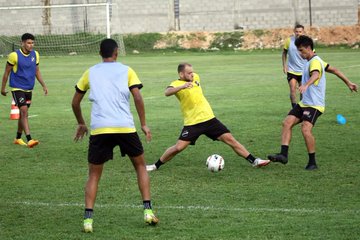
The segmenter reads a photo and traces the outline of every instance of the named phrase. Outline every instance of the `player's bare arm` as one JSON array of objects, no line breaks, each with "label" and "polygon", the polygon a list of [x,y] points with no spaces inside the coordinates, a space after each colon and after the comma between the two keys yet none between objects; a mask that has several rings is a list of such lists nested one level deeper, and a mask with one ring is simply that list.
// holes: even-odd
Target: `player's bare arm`
[{"label": "player's bare arm", "polygon": [[357,84],[356,84],[352,82],[338,69],[334,67],[330,66],[326,69],[326,73],[327,72],[331,73],[335,75],[339,78],[347,85],[350,90],[350,91],[354,92],[353,91],[357,92],[358,88]]},{"label": "player's bare arm", "polygon": [[6,63],[6,65],[4,73],[2,80],[1,94],[4,96],[6,96],[7,92],[6,90],[6,86],[11,69],[12,71],[13,66],[8,63]]},{"label": "player's bare arm", "polygon": [[143,98],[139,89],[139,88],[135,88],[137,87],[131,89],[131,92],[134,99],[134,103],[138,114],[141,126],[141,128],[146,137],[146,141],[149,142],[151,141],[152,137],[150,129],[146,124],[145,109]]},{"label": "player's bare arm", "polygon": [[74,138],[74,141],[82,140],[84,136],[88,134],[88,130],[83,117],[82,115],[81,106],[80,104],[85,94],[77,92],[75,92],[72,102],[72,108],[78,124]]},{"label": "player's bare arm", "polygon": [[165,92],[165,96],[170,96],[175,94],[181,90],[184,89],[188,88],[192,88],[193,87],[192,82],[186,82],[186,83],[178,87],[171,87],[171,86],[166,88]]},{"label": "player's bare arm", "polygon": [[288,70],[287,65],[287,50],[285,49],[283,49],[282,58],[283,69],[283,73],[286,74]]},{"label": "player's bare arm", "polygon": [[48,90],[46,85],[44,81],[43,80],[39,67],[38,65],[36,68],[36,78],[41,85],[43,89],[45,95],[49,94],[48,93]]},{"label": "player's bare arm", "polygon": [[311,76],[309,80],[306,84],[299,86],[299,89],[300,93],[304,93],[310,85],[311,85],[317,80],[320,78],[320,74],[319,71],[316,70],[311,72]]}]

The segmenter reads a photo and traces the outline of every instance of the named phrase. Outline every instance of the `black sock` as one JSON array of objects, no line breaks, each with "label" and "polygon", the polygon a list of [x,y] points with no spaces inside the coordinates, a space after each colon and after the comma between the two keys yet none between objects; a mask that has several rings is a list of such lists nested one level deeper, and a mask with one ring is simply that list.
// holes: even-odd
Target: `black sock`
[{"label": "black sock", "polygon": [[250,154],[246,157],[246,161],[247,160],[251,163],[253,163],[255,161],[255,157],[251,154]]},{"label": "black sock", "polygon": [[308,165],[316,165],[315,155],[315,151],[314,153],[310,153],[308,154],[309,156],[309,160]]},{"label": "black sock", "polygon": [[144,209],[152,209],[151,202],[150,200],[144,200],[143,203]]},{"label": "black sock", "polygon": [[165,164],[162,162],[161,162],[160,158],[155,164],[156,168],[159,169],[161,165]]},{"label": "black sock", "polygon": [[93,209],[85,208],[84,219],[91,218],[92,218],[93,213]]},{"label": "black sock", "polygon": [[19,132],[21,133],[17,132],[16,137],[16,139],[20,139],[22,134],[23,133]]},{"label": "black sock", "polygon": [[32,139],[30,134],[28,135],[26,135],[27,141],[30,141]]},{"label": "black sock", "polygon": [[285,145],[281,145],[281,150],[280,154],[286,156],[284,157],[288,157],[288,152],[289,146]]},{"label": "black sock", "polygon": [[298,103],[296,103],[291,103],[293,109],[297,104]]}]

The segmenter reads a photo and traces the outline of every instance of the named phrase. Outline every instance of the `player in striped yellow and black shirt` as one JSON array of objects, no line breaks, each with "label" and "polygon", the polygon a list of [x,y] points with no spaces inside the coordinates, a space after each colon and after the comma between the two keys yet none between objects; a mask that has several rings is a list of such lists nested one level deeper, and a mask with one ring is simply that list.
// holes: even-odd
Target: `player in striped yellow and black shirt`
[{"label": "player in striped yellow and black shirt", "polygon": [[156,163],[151,165],[147,165],[147,170],[152,171],[156,170],[163,164],[170,160],[183,150],[189,145],[194,145],[199,136],[204,135],[213,140],[219,140],[230,146],[238,155],[243,157],[251,163],[255,167],[266,166],[269,162],[269,160],[263,160],[259,158],[255,158],[245,147],[236,140],[224,124],[221,123],[215,116],[210,105],[203,94],[199,75],[193,72],[192,64],[187,63],[183,63],[178,66],[179,79],[174,81],[166,88],[165,93],[166,96],[175,95],[179,101],[184,120],[184,126],[176,144],[166,150],[164,153]]}]

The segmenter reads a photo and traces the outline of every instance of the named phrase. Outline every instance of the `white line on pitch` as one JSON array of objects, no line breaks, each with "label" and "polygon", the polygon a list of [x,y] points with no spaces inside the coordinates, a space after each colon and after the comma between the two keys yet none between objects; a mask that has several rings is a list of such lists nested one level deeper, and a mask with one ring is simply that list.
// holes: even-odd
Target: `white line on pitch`
[{"label": "white line on pitch", "polygon": [[[182,206],[177,205],[161,206],[162,205],[156,206],[155,204],[154,208],[157,209],[190,210],[211,211],[225,211],[248,212],[268,212],[291,213],[320,213],[327,214],[350,213],[359,214],[360,212],[359,210],[350,209],[338,210],[317,209],[295,208],[229,208],[210,206]],[[43,202],[21,201],[16,202],[3,202],[3,204],[16,205],[40,206],[51,207],[84,207],[84,204],[78,203],[55,203]],[[142,205],[115,204],[96,204],[95,208],[142,208]]]},{"label": "white line on pitch", "polygon": [[360,67],[360,65],[351,65],[349,66],[345,66],[341,67],[343,70],[343,68],[347,68]]}]

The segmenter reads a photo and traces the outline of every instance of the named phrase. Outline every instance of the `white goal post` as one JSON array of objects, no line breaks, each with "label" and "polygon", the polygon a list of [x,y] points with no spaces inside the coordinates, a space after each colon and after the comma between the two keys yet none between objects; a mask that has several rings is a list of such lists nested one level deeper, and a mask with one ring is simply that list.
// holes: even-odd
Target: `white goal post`
[{"label": "white goal post", "polygon": [[21,35],[26,32],[34,34],[36,39],[35,44],[35,48],[42,55],[48,55],[52,56],[59,55],[98,54],[100,41],[106,38],[113,38],[118,42],[120,55],[125,55],[125,48],[122,36],[121,34],[115,34],[111,33],[113,21],[113,12],[118,13],[112,10],[117,7],[108,0],[106,2],[100,3],[77,4],[55,5],[50,5],[50,1],[47,1],[48,5],[40,6],[16,6],[0,7],[0,14],[6,22],[0,29],[0,55],[5,55],[19,48]]}]

